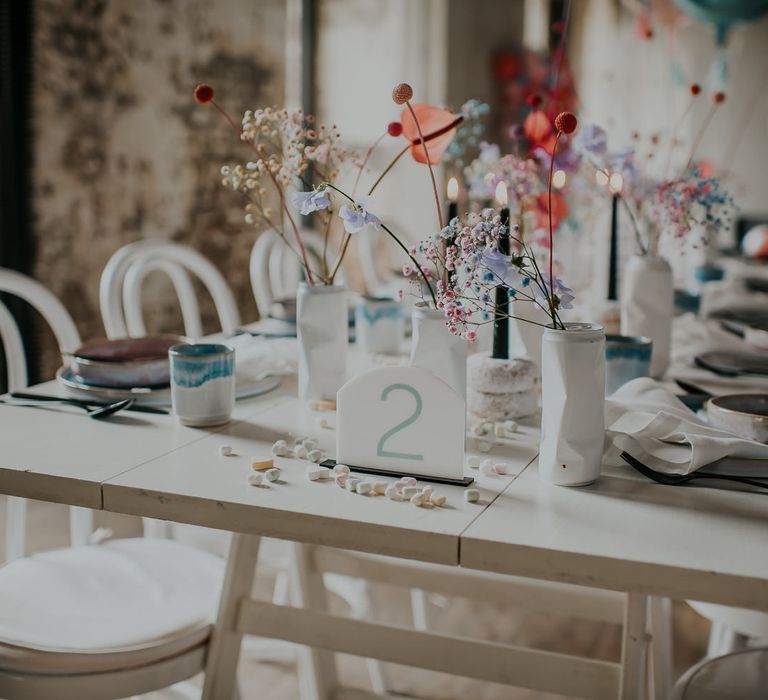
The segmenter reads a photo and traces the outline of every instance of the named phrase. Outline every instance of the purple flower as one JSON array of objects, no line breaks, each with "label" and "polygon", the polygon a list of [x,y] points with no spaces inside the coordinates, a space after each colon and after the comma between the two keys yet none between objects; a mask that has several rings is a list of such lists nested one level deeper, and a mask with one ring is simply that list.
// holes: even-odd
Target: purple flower
[{"label": "purple flower", "polygon": [[523,279],[517,268],[512,264],[510,258],[494,248],[488,248],[482,252],[482,261],[484,265],[494,276],[498,284],[502,284],[509,288],[519,288],[522,284]]},{"label": "purple flower", "polygon": [[295,192],[292,197],[292,202],[302,215],[307,215],[314,212],[328,208],[331,204],[326,187],[305,192]]},{"label": "purple flower", "polygon": [[367,210],[368,198],[364,198],[351,205],[346,204],[341,207],[339,211],[339,216],[344,222],[344,227],[347,233],[352,234],[358,233],[363,228],[367,225],[371,225],[378,229],[382,223],[379,218]]},{"label": "purple flower", "polygon": [[606,154],[607,148],[607,139],[606,132],[601,128],[594,124],[588,124],[579,128],[573,140],[573,145],[575,149],[596,156],[602,156]]},{"label": "purple flower", "polygon": [[[561,279],[554,277],[554,294],[556,298],[556,309],[569,309],[573,308],[572,302],[575,298],[572,290],[566,286]],[[537,300],[548,306],[549,300],[539,285],[534,285],[534,295]],[[549,277],[545,274],[543,282],[544,286],[549,294],[550,288]]]}]

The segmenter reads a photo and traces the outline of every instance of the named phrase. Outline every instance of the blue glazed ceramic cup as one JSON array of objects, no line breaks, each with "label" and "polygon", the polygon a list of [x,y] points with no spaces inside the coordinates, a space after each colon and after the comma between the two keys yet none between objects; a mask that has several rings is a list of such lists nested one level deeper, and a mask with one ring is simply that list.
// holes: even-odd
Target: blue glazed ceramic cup
[{"label": "blue glazed ceramic cup", "polygon": [[234,351],[231,347],[220,344],[179,344],[169,348],[171,393],[173,410],[183,425],[198,427],[221,425],[229,421],[234,405],[235,381],[235,362]]},{"label": "blue glazed ceramic cup", "polygon": [[607,335],[605,348],[606,360],[606,374],[605,395],[609,396],[625,383],[635,378],[649,376],[652,348],[652,339],[643,336],[634,337],[618,335]]}]

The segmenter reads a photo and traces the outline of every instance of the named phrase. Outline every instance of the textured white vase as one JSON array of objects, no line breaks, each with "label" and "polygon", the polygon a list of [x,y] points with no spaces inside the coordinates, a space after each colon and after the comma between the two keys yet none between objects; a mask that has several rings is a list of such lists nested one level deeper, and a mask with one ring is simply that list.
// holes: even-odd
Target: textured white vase
[{"label": "textured white vase", "polygon": [[672,321],[674,313],[674,289],[672,269],[666,260],[658,256],[632,256],[626,267],[621,298],[621,334],[627,336],[644,336],[650,338],[653,344],[650,373],[653,378],[661,378],[669,366],[671,346]]},{"label": "textured white vase", "polygon": [[429,370],[453,388],[461,397],[466,398],[466,387],[468,342],[459,336],[450,332],[445,323],[445,317],[442,311],[431,309],[422,303],[414,305],[412,316],[412,327],[411,365]]},{"label": "textured white vase", "polygon": [[349,315],[346,290],[341,286],[311,286],[305,283],[300,283],[297,298],[298,376],[299,398],[310,400],[336,400],[336,392],[345,383],[347,367],[348,333]]},{"label": "textured white vase", "polygon": [[604,436],[605,336],[601,325],[582,323],[566,323],[567,330],[545,329],[542,342],[542,424],[539,460],[539,475],[544,480],[557,485],[578,486],[589,484],[597,479],[601,470]]},{"label": "textured white vase", "polygon": [[396,354],[400,352],[405,333],[405,323],[402,301],[387,297],[375,297],[363,296],[357,304],[355,318],[355,342],[366,353]]},{"label": "textured white vase", "polygon": [[541,358],[542,338],[545,326],[552,322],[549,315],[535,303],[528,301],[512,301],[510,304],[509,313],[517,318],[509,320],[510,330],[510,357],[528,357],[538,368]]}]

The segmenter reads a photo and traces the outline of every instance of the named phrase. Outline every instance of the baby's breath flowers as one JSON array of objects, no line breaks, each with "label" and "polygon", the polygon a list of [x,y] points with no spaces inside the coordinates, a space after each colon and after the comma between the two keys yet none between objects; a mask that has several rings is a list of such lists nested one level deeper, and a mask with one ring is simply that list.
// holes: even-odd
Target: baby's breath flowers
[{"label": "baby's breath flowers", "polygon": [[[254,152],[255,158],[244,164],[225,165],[221,169],[222,185],[243,195],[246,201],[244,218],[246,223],[261,228],[272,227],[301,261],[309,283],[314,284],[316,279],[325,284],[333,284],[339,261],[330,268],[326,255],[332,210],[324,185],[293,196],[293,203],[302,215],[323,211],[325,218],[325,243],[320,269],[312,269],[299,230],[287,205],[286,192],[298,182],[306,183],[310,175],[324,183],[335,182],[343,165],[351,156],[343,145],[337,127],[318,123],[313,115],[305,114],[302,109],[289,110],[270,107],[246,111],[239,126],[215,101],[213,88],[205,83],[195,87],[194,97],[201,104],[211,104],[238,134],[240,139]],[[276,213],[269,205],[272,190],[277,192],[280,203],[280,212]],[[287,237],[283,222],[284,218],[288,220],[297,247]]]},{"label": "baby's breath flowers", "polygon": [[[429,278],[436,279],[437,307],[443,311],[447,326],[451,332],[471,341],[477,338],[476,327],[493,322],[496,308],[494,289],[505,286],[511,299],[534,304],[549,314],[554,306],[557,322],[561,326],[558,310],[570,308],[574,297],[572,291],[557,277],[551,285],[550,278],[542,274],[531,249],[519,236],[519,227],[513,226],[509,232],[497,212],[490,208],[469,216],[465,222],[456,216],[441,232],[422,241],[410,252],[424,260],[422,267]],[[498,249],[501,238],[509,234],[517,252],[506,256]],[[409,265],[403,268],[404,275],[414,281],[414,271]],[[418,295],[423,285],[416,284]],[[506,313],[504,318],[519,318]],[[444,279],[443,270],[448,273]]]}]

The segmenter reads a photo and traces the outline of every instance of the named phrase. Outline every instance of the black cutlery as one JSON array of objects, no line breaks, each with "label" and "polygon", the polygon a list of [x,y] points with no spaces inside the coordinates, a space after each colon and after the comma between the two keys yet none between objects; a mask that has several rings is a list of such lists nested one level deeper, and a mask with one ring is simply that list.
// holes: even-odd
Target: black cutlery
[{"label": "black cutlery", "polygon": [[675,379],[676,384],[682,389],[689,394],[710,398],[714,395],[700,387],[696,385],[679,379]]},{"label": "black cutlery", "polygon": [[[23,399],[28,401],[49,402],[65,402],[87,408],[92,407],[100,407],[114,404],[106,402],[38,394],[26,392],[11,392],[10,397],[17,399]],[[136,404],[134,399],[128,399],[132,403],[124,410],[155,414],[168,415],[169,411],[165,409],[151,406]]]},{"label": "black cutlery", "polygon": [[626,452],[622,452],[620,455],[622,459],[634,469],[648,478],[658,483],[666,485],[683,485],[695,480],[704,479],[729,481],[768,490],[768,480],[764,481],[753,479],[748,477],[719,474],[715,474],[698,471],[684,475],[676,475],[659,472],[647,466]]},{"label": "black cutlery", "polygon": [[128,399],[119,401],[109,404],[102,404],[94,406],[89,406],[65,399],[55,400],[49,400],[44,402],[32,401],[24,399],[4,400],[0,399],[0,403],[11,406],[15,406],[41,408],[45,405],[66,405],[76,407],[84,410],[89,417],[95,420],[102,420],[120,411],[129,409],[135,401],[134,399]]}]

